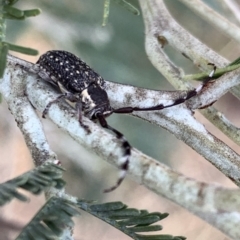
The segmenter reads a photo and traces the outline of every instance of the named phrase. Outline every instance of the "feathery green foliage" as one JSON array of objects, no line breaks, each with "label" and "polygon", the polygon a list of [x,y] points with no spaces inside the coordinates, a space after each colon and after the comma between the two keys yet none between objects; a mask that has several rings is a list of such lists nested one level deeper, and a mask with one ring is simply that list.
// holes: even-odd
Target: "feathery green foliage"
[{"label": "feathery green foliage", "polygon": [[21,201],[27,201],[28,199],[26,196],[18,192],[17,188],[21,188],[26,190],[34,194],[39,194],[45,190],[50,187],[54,187],[60,189],[65,185],[65,181],[62,179],[62,175],[63,169],[56,165],[52,164],[45,164],[21,175],[15,178],[0,185],[0,206],[5,204],[15,198],[19,199]]},{"label": "feathery green foliage", "polygon": [[175,237],[171,235],[146,235],[138,234],[138,232],[153,232],[157,231],[162,230],[162,225],[152,225],[152,224],[164,219],[168,216],[168,213],[162,213],[156,212],[150,213],[146,210],[138,210],[133,208],[129,208],[121,202],[112,202],[101,204],[96,204],[88,203],[85,201],[79,200],[77,204],[79,208],[104,221],[113,226],[135,240],[183,240],[187,238],[180,236]]},{"label": "feathery green foliage", "polygon": [[240,64],[240,57],[239,57],[236,59],[227,66],[230,66],[236,65]]},{"label": "feathery green foliage", "polygon": [[79,214],[77,210],[74,208],[74,204],[69,201],[62,198],[52,197],[46,203],[34,217],[31,221],[22,231],[16,239],[17,240],[26,240],[30,239],[47,240],[51,240],[56,239],[56,237],[61,235],[67,225],[67,227],[72,227],[74,224],[71,218],[74,216]]},{"label": "feathery green foliage", "polygon": [[138,240],[185,240],[186,238],[182,236],[162,235],[143,235],[138,233],[143,232],[155,232],[163,229],[161,225],[150,225],[168,217],[167,213],[163,213],[156,212],[150,213],[146,210],[140,210],[129,208],[121,202],[112,202],[101,204],[94,204],[91,202],[83,200],[79,200],[75,203],[63,198],[51,197],[39,211],[30,222],[22,231],[16,239],[17,240],[39,239],[40,240],[52,240],[61,235],[66,227],[72,228],[74,224],[71,218],[79,214],[77,208],[81,209],[98,218],[108,223],[124,233],[133,239]]},{"label": "feathery green foliage", "polygon": [[39,9],[23,10],[13,7],[13,5],[19,0],[4,0],[0,7],[0,78],[4,77],[3,76],[6,65],[8,51],[10,50],[18,52],[29,55],[37,55],[38,51],[34,49],[26,47],[18,46],[4,41],[5,39],[6,24],[5,21],[6,19],[17,20],[23,20],[27,18],[27,17],[31,17],[39,15],[41,12]]},{"label": "feathery green foliage", "polygon": [[[240,58],[238,58],[235,60],[227,66],[223,68],[220,68],[216,69],[215,73],[213,74],[212,79],[215,79],[219,77],[228,72],[233,71],[238,68],[240,67],[239,61],[240,63]],[[208,77],[209,75],[209,73],[205,72],[204,73],[200,73],[194,74],[185,75],[184,80],[187,81],[191,80],[202,81]]]}]

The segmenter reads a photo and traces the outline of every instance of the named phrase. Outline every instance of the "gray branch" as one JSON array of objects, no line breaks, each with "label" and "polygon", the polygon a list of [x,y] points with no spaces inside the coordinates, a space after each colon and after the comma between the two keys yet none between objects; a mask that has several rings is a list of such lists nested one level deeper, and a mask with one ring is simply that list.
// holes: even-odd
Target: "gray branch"
[{"label": "gray branch", "polygon": [[[216,12],[201,1],[199,0],[189,1],[191,0],[179,0],[196,13],[206,20],[212,25],[221,31],[226,35],[233,39],[239,43],[240,43],[240,31],[239,27],[238,27]],[[237,11],[237,7],[235,7],[235,11]]]},{"label": "gray branch", "polygon": [[[8,61],[8,66],[5,71],[4,78],[0,82],[0,93],[2,93],[4,98],[8,105],[9,109],[13,115],[17,124],[23,135],[27,146],[31,154],[33,160],[36,166],[46,163],[51,162],[49,163],[59,164],[56,154],[52,151],[48,143],[44,133],[42,124],[26,94],[26,83],[27,73],[20,68],[15,65],[20,62],[23,62],[16,58],[15,61]],[[46,192],[46,197],[49,198],[52,196],[60,196],[65,193],[65,188],[59,190],[52,187]],[[72,227],[66,226],[64,231],[60,239],[72,239]],[[8,57],[13,60],[15,58]],[[24,63],[27,65],[29,63]]]},{"label": "gray branch", "polygon": [[[162,195],[187,209],[218,228],[235,239],[240,238],[240,232],[236,229],[233,233],[233,227],[239,223],[240,213],[240,191],[228,189],[190,179],[138,151],[137,149],[132,149],[132,155],[130,161],[129,175],[138,182],[155,192]],[[225,75],[205,89],[196,97],[183,104],[162,111],[139,113],[134,115],[166,129],[193,148],[211,162],[227,176],[231,178],[236,184],[240,185],[240,157],[229,147],[207,131],[202,124],[193,117],[191,108],[207,105],[233,86],[237,84],[238,78],[233,76],[239,75],[238,69]],[[0,85],[0,90],[9,105],[16,120],[24,117],[20,126],[27,142],[38,141],[34,145],[27,144],[30,149],[37,146],[46,146],[41,150],[45,152],[47,142],[43,134],[41,124],[31,105],[32,104],[38,111],[42,112],[48,102],[56,98],[59,94],[43,81],[38,81],[36,76],[31,74],[27,75],[20,69],[19,65],[31,66],[32,64],[10,56],[8,68]],[[119,166],[122,153],[118,140],[112,135],[88,119],[84,117],[82,121],[89,126],[91,133],[89,134],[80,126],[77,118],[73,116],[73,109],[65,104],[53,104],[49,111],[48,117],[60,128],[67,133],[80,144],[90,149],[110,163]],[[146,107],[158,104],[171,103],[175,99],[187,93],[184,91],[155,91],[107,82],[107,89],[112,105],[117,107],[130,105]],[[26,104],[32,111],[12,110],[18,107],[23,109]],[[26,124],[31,117],[35,120],[34,124]],[[219,81],[227,81],[227,84],[220,84]],[[40,132],[43,137],[37,138]],[[36,123],[38,127],[34,128]]]},{"label": "gray branch", "polygon": [[[172,18],[162,0],[139,0],[143,15],[146,31],[146,39],[145,45],[148,56],[152,63],[167,79],[174,86],[178,89],[189,89],[189,86],[186,87],[182,80],[183,71],[177,67],[171,62],[163,51],[164,43],[168,43],[175,49],[189,58],[196,66],[205,71],[209,70],[208,63],[214,63],[218,67],[225,67],[229,62],[202,43],[183,28]],[[175,112],[175,116],[171,115],[165,127],[174,119],[180,124],[178,129],[174,131],[169,130],[186,143],[211,162],[219,169],[227,175],[225,171],[227,167],[231,172],[234,168],[224,160],[217,161],[215,153],[221,151],[221,157],[229,150],[227,146],[216,138],[208,133],[205,135],[204,131],[198,135],[200,129],[198,123],[193,120],[190,129],[187,133],[189,125],[183,121],[184,116],[182,111],[181,115]],[[188,107],[194,109],[206,105],[207,102],[212,103],[225,92],[230,90],[235,96],[239,98],[239,92],[238,87],[231,88],[239,83],[239,70],[233,73],[230,77],[227,74],[206,89],[200,94],[187,102]],[[199,212],[194,207],[190,207],[187,203],[188,209],[209,222],[234,239],[239,239],[240,235],[239,227],[239,211],[233,212],[228,216],[235,215],[236,219],[232,221],[228,218],[225,211],[216,218],[209,208],[205,213]],[[239,165],[239,156],[232,152],[233,154],[228,155],[231,162]],[[213,193],[212,198],[203,203],[211,205],[215,200],[215,204],[218,200],[213,196],[217,193]],[[217,111],[207,112],[208,118],[212,119],[216,117]],[[218,120],[223,122],[217,126],[226,126],[228,121],[222,119]],[[178,191],[182,187],[180,183],[174,190]],[[239,191],[236,189],[236,199],[239,199]],[[166,118],[164,111],[161,112],[162,118]],[[188,115],[187,119],[190,120],[192,116]],[[194,126],[198,126],[195,133]],[[235,182],[239,187],[238,179]],[[212,18],[214,21],[214,16],[207,16]],[[228,32],[234,32],[232,28]],[[231,87],[225,86],[230,83]],[[200,145],[204,148],[199,150]],[[199,5],[202,2],[196,1]],[[199,185],[196,189],[200,190]],[[228,82],[222,82],[223,79]],[[235,138],[232,133],[231,137]],[[239,166],[235,166],[238,170]],[[232,26],[228,25],[229,29]],[[232,79],[227,79],[228,76]],[[226,85],[222,87],[221,84]],[[195,5],[195,2],[191,4]],[[178,120],[176,118],[178,114]],[[207,148],[205,144],[208,144]],[[227,201],[227,196],[225,200]]]}]

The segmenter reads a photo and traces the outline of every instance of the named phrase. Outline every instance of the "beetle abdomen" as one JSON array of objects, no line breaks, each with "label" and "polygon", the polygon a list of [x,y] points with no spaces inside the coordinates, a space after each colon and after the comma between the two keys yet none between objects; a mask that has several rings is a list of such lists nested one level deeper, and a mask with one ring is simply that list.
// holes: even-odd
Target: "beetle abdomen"
[{"label": "beetle abdomen", "polygon": [[104,85],[105,83],[103,78],[93,70],[84,62],[80,59],[74,55],[66,51],[60,51],[54,50],[56,51],[49,51],[42,55],[36,63],[47,73],[51,80],[55,83],[59,82],[65,87],[67,91],[74,93],[81,93],[85,89],[92,83],[97,83],[100,87],[104,89]]}]

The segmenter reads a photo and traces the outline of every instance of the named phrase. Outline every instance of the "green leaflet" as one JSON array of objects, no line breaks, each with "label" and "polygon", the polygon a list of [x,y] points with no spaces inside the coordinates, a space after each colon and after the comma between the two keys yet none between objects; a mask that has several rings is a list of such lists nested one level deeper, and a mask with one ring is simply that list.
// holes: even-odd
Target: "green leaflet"
[{"label": "green leaflet", "polygon": [[39,211],[30,222],[22,231],[16,239],[17,240],[21,240],[32,239],[33,236],[35,237],[33,239],[40,239],[49,240],[56,239],[56,237],[61,235],[65,227],[62,226],[69,226],[69,227],[73,226],[73,222],[71,218],[79,214],[75,207],[75,205],[64,199],[55,197],[51,197],[46,203]]},{"label": "green leaflet", "polygon": [[144,233],[150,232],[152,233],[163,229],[161,225],[152,225],[152,224],[164,219],[168,216],[168,213],[162,213],[156,212],[150,213],[146,210],[141,210],[129,208],[124,204],[120,202],[112,202],[101,204],[96,204],[84,202],[83,200],[79,200],[77,205],[81,209],[108,223],[124,233],[129,236],[133,239],[138,240],[184,240],[186,237],[178,237],[180,236],[175,237],[171,235],[146,235],[138,234],[138,232],[146,232]]},{"label": "green leaflet", "polygon": [[0,206],[4,205],[13,199],[16,198],[21,201],[25,201],[29,200],[22,194],[18,192],[17,188],[21,188],[26,190],[34,194],[39,194],[50,187],[54,187],[60,189],[65,185],[65,181],[62,179],[62,175],[63,169],[59,168],[59,166],[52,164],[45,164],[35,169],[25,173],[15,178],[0,185]]}]

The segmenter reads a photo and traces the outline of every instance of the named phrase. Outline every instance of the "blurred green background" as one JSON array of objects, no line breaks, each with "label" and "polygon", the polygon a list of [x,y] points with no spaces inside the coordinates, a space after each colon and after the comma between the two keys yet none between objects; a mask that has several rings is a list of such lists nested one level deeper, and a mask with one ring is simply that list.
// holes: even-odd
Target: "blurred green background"
[{"label": "blurred green background", "polygon": [[[40,54],[52,49],[60,49],[70,51],[84,60],[103,77],[107,80],[115,82],[154,89],[169,90],[173,89],[158,71],[152,66],[145,52],[144,43],[144,26],[142,15],[136,16],[111,0],[110,13],[107,26],[102,28],[103,6],[104,0],[60,0],[56,1],[42,0],[37,1],[21,0],[17,6],[23,9],[42,8],[42,14],[34,18],[30,18],[25,21],[7,21],[7,41],[39,50]],[[81,198],[99,200],[100,202],[117,200],[124,201],[132,207],[138,207],[154,211],[170,212],[171,214],[163,225],[165,234],[184,235],[191,239],[206,240],[211,235],[218,236],[212,239],[224,239],[223,235],[200,220],[171,203],[135,183],[129,179],[125,181],[119,189],[109,194],[103,194],[102,190],[114,183],[118,175],[118,170],[101,160],[96,155],[76,144],[73,140],[58,129],[48,120],[42,120],[49,143],[67,170],[65,177],[68,183],[66,191]],[[129,141],[131,145],[148,155],[184,173],[188,173],[190,177],[195,177],[201,180],[210,181],[218,179],[222,184],[231,184],[217,171],[200,157],[197,163],[191,161],[196,158],[193,151],[179,141],[165,130],[133,117],[114,114],[108,120],[110,125],[122,132]],[[176,0],[169,0],[165,3],[175,19],[193,34],[229,60],[233,60],[239,56],[239,46],[207,23]],[[1,156],[8,156],[9,149],[24,145],[21,135],[4,102],[0,106],[0,140],[2,144],[2,150],[7,152]],[[75,235],[77,239],[95,239],[96,235],[100,239],[129,239],[129,238],[109,227],[84,215],[80,220]],[[168,45],[164,50],[175,63],[184,69],[186,73],[193,73],[199,70],[187,59]],[[228,10],[222,7],[220,1],[204,1],[219,12],[232,20]],[[237,104],[233,97],[227,96],[221,106],[222,110],[231,115],[228,104]],[[39,58],[12,53],[17,56],[30,61],[35,62]],[[181,221],[183,216],[190,221],[194,220],[196,225]],[[137,0],[128,0],[135,6],[141,10]],[[188,159],[190,163],[184,168],[180,168]],[[16,135],[21,143],[16,142],[11,146],[11,141],[16,141]],[[201,167],[206,167],[210,172],[201,171]],[[180,227],[175,228],[174,223]],[[235,115],[231,118],[234,122]],[[15,157],[19,160],[19,154]]]}]

